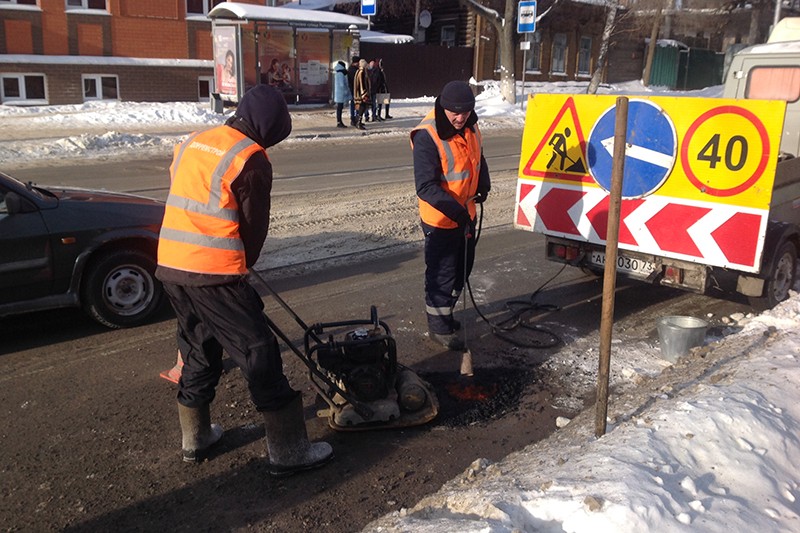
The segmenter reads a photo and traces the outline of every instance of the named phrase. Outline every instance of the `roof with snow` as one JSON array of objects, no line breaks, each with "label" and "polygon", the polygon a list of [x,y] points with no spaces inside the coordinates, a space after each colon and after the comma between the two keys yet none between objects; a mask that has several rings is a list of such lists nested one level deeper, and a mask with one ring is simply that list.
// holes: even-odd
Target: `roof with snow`
[{"label": "roof with snow", "polygon": [[213,20],[235,20],[251,22],[265,22],[298,27],[313,27],[333,29],[347,29],[353,26],[360,28],[366,28],[368,24],[367,20],[363,18],[332,12],[301,9],[294,9],[279,7],[272,7],[230,2],[225,2],[218,5],[208,13],[208,17]]}]

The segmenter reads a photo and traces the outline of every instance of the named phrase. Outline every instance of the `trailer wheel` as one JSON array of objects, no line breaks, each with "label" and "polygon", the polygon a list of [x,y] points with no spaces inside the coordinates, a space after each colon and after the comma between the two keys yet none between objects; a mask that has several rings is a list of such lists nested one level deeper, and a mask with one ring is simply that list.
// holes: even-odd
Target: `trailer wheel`
[{"label": "trailer wheel", "polygon": [[771,271],[765,281],[764,295],[757,298],[750,298],[751,305],[758,310],[770,309],[782,301],[788,298],[789,292],[795,285],[797,264],[797,249],[794,243],[787,241],[778,247],[771,263]]}]

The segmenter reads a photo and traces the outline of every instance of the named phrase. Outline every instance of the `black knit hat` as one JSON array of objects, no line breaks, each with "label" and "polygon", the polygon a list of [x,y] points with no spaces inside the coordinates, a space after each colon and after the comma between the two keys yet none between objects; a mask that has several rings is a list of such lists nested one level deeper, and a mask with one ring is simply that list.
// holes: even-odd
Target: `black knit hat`
[{"label": "black knit hat", "polygon": [[451,81],[445,85],[439,97],[439,104],[446,110],[457,113],[461,113],[474,110],[475,100],[472,90],[468,84],[462,81]]}]

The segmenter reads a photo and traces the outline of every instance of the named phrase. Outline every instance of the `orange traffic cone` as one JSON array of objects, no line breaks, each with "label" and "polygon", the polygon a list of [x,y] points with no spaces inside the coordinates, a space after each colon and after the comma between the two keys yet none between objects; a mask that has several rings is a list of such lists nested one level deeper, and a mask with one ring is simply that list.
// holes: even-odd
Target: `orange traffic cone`
[{"label": "orange traffic cone", "polygon": [[181,376],[183,364],[184,364],[182,358],[180,351],[177,351],[177,360],[175,365],[171,369],[163,371],[159,374],[161,378],[165,379],[169,381],[177,384]]}]

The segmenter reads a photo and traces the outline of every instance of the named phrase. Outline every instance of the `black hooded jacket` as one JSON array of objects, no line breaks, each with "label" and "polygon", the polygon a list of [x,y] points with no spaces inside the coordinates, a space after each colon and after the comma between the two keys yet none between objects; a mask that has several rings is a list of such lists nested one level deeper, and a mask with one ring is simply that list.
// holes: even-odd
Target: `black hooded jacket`
[{"label": "black hooded jacket", "polygon": [[[239,234],[245,248],[246,262],[248,268],[254,265],[260,254],[268,232],[271,203],[271,190],[273,178],[272,166],[268,158],[260,151],[250,157],[231,186],[238,204]],[[291,133],[292,123],[284,98],[278,91],[265,85],[259,85],[247,93],[240,103],[235,114],[221,128],[232,128],[249,137],[265,149],[281,142]],[[156,273],[157,278],[164,282],[190,286],[203,286],[223,284],[239,280],[240,276],[200,274],[158,266]]]}]

